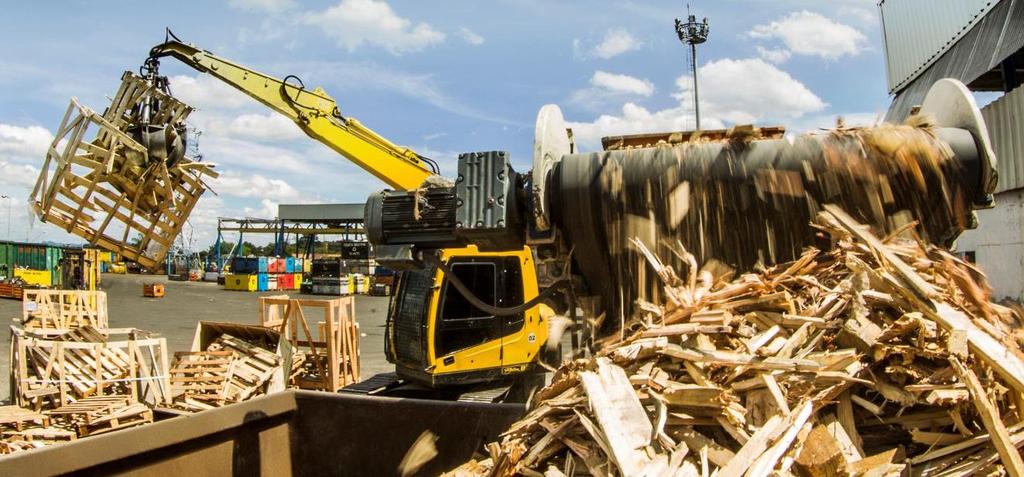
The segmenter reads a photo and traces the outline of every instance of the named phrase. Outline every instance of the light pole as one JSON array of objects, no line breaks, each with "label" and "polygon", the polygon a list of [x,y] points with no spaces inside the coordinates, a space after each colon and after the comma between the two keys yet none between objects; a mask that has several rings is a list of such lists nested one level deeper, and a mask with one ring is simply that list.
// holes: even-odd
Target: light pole
[{"label": "light pole", "polygon": [[6,236],[7,240],[11,240],[11,208],[12,200],[10,196],[4,195],[0,195],[0,199],[6,199],[8,203],[7,218],[7,231]]},{"label": "light pole", "polygon": [[675,27],[679,40],[690,47],[690,63],[693,79],[693,98],[695,114],[696,129],[701,130],[700,121],[697,68],[696,45],[706,42],[709,32],[709,25],[706,17],[700,22],[696,21],[695,15],[689,13],[689,5],[687,5],[688,13],[688,17],[685,23],[678,19],[675,20]]}]

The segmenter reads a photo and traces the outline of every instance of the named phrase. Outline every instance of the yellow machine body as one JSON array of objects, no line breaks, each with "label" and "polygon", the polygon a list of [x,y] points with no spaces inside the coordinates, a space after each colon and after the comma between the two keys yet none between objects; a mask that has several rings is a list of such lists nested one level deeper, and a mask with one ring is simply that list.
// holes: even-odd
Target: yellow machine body
[{"label": "yellow machine body", "polygon": [[[430,290],[425,295],[425,306],[417,309],[415,299],[419,294],[416,275],[405,274],[399,281],[399,290],[394,299],[388,326],[388,358],[396,364],[400,376],[436,387],[499,381],[531,370],[548,338],[548,323],[554,312],[547,305],[537,305],[513,317],[487,316],[467,303],[440,269],[425,269]],[[513,251],[481,252],[473,245],[463,248],[443,250],[441,259],[454,273],[460,274],[460,267],[493,267],[493,275],[471,273],[458,277],[481,298],[490,299],[492,306],[517,306],[537,296],[538,290],[533,252],[527,247]],[[454,310],[461,315],[456,317],[446,316]],[[409,346],[418,340],[422,343],[423,347]],[[416,335],[416,329],[424,330],[424,334]],[[514,280],[514,283],[504,283],[503,279]],[[461,316],[469,311],[472,316]],[[486,287],[494,287],[490,293]]]}]

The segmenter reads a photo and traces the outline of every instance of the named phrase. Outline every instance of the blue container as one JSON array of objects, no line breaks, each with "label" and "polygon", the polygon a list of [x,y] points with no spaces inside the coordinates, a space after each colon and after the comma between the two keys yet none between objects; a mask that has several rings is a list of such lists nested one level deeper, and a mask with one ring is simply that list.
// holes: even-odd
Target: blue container
[{"label": "blue container", "polygon": [[295,267],[295,258],[293,257],[288,257],[284,260],[286,261],[286,266],[285,273],[294,273],[296,272]]},{"label": "blue container", "polygon": [[234,257],[232,261],[232,273],[239,274],[249,274],[256,273],[256,257],[240,257]]},{"label": "blue container", "polygon": [[268,257],[258,257],[256,265],[256,270],[253,271],[263,274],[266,274],[268,271]]},{"label": "blue container", "polygon": [[268,273],[257,273],[257,291],[268,291]]}]

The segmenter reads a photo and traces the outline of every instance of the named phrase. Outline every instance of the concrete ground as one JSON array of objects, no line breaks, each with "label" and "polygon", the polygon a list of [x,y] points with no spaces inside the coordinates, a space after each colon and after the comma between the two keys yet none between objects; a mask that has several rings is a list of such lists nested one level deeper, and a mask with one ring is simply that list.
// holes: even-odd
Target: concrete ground
[{"label": "concrete ground", "polygon": [[[107,292],[109,324],[112,328],[132,327],[156,332],[167,339],[169,359],[175,351],[188,351],[191,345],[198,321],[222,321],[257,325],[258,317],[257,297],[261,295],[278,295],[284,293],[279,291],[258,293],[228,291],[213,283],[167,281],[165,276],[104,274],[100,288]],[[384,330],[389,298],[358,295],[355,299],[357,320],[361,331],[360,344],[361,378],[365,379],[377,373],[391,371],[394,367],[384,358]],[[8,331],[0,342],[0,400],[9,401],[10,339]],[[21,301],[0,299],[0,318],[10,324],[21,315]],[[142,293],[143,282],[165,283],[166,296],[162,298],[143,298]],[[291,292],[290,296],[314,299],[328,297]]]}]

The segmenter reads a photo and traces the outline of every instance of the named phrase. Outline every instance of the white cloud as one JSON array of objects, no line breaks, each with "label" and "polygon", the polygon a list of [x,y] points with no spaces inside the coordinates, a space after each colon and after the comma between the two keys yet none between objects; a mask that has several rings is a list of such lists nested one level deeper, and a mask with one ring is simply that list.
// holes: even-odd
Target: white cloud
[{"label": "white cloud", "polygon": [[[784,71],[760,59],[723,59],[710,62],[699,69],[699,78],[701,82],[701,106],[702,114],[732,123],[751,123],[768,119],[778,120],[795,118],[805,114],[824,110],[827,104],[800,82]],[[680,90],[675,97],[682,101],[688,101],[691,96],[691,81],[689,76],[683,75],[678,78],[676,83]]]},{"label": "white cloud", "polygon": [[766,48],[760,45],[757,45],[757,50],[761,58],[772,63],[779,64],[786,62],[791,56],[791,52],[785,49],[772,49]]},{"label": "white cloud", "polygon": [[596,71],[590,81],[593,86],[614,92],[618,92],[638,95],[648,97],[654,92],[654,86],[650,81],[623,74],[614,74],[603,71]]},{"label": "white cloud", "polygon": [[459,34],[463,40],[472,45],[480,45],[485,42],[485,38],[466,27],[459,27]]},{"label": "white cloud", "polygon": [[214,190],[219,194],[243,198],[273,198],[282,202],[301,201],[307,198],[301,192],[286,181],[278,178],[268,178],[259,174],[242,174],[232,171],[227,171],[217,178],[209,181]]},{"label": "white cloud", "polygon": [[844,6],[839,7],[838,12],[840,16],[852,18],[865,25],[870,25],[877,26],[878,22],[878,18],[875,11],[871,9],[857,6]]},{"label": "white cloud", "polygon": [[398,16],[386,2],[374,0],[344,0],[321,12],[306,13],[301,19],[302,23],[319,27],[327,36],[331,37],[343,48],[352,51],[365,44],[380,46],[393,54],[419,51],[425,47],[445,41],[445,34],[422,22],[414,25],[411,20]]},{"label": "white cloud", "polygon": [[586,48],[579,39],[573,39],[573,45],[574,55],[578,58],[583,59],[594,57],[605,59],[609,59],[622,54],[639,49],[644,44],[626,30],[619,28],[611,29],[606,32],[602,41],[592,48]]},{"label": "white cloud", "polygon": [[19,162],[28,162],[37,163],[43,160],[53,139],[53,135],[48,129],[38,126],[31,126],[23,127],[0,123],[0,159],[11,160]]},{"label": "white cloud", "polygon": [[[790,120],[824,110],[827,105],[804,85],[787,73],[760,59],[724,59],[711,62],[700,68],[702,127],[706,129],[722,128],[727,124]],[[622,107],[620,114],[604,114],[590,122],[569,122],[576,138],[584,150],[600,148],[600,137],[611,135],[675,131],[692,129],[695,123],[691,106],[692,83],[688,75],[683,75],[676,80],[677,92],[672,95],[679,101],[678,106],[652,111],[628,101]]]},{"label": "white cloud", "polygon": [[[0,159],[0,186],[11,186],[29,189],[33,188],[39,173],[39,169],[34,166],[26,164],[13,164],[7,161]],[[20,195],[29,196],[27,191]],[[9,195],[5,188],[4,195]]]},{"label": "white cloud", "polygon": [[792,53],[800,55],[818,56],[832,61],[845,56],[857,56],[867,47],[867,37],[857,29],[835,21],[816,13],[804,10],[791,13],[784,17],[765,25],[756,25],[748,34],[751,38],[780,41]]},{"label": "white cloud", "polygon": [[614,74],[599,70],[592,75],[589,87],[573,91],[568,101],[592,110],[601,110],[612,104],[621,104],[622,101],[639,96],[644,97],[650,97],[655,89],[654,85],[648,80],[622,74]]},{"label": "white cloud", "polygon": [[[607,136],[656,132],[679,131],[693,128],[694,122],[692,110],[683,105],[653,112],[628,101],[622,107],[621,115],[604,114],[591,122],[578,122],[568,121],[567,125],[573,130],[574,138],[581,146],[583,151],[600,149],[600,138]],[[702,117],[702,126],[706,129],[714,129],[724,127],[720,120]]]},{"label": "white cloud", "polygon": [[605,36],[601,43],[596,46],[593,51],[594,55],[603,59],[608,59],[633,50],[639,49],[642,43],[630,34],[629,32],[622,29],[613,29],[606,32]]},{"label": "white cloud", "polygon": [[248,11],[258,11],[268,13],[279,13],[289,9],[295,5],[295,0],[228,0],[228,4],[235,8]]},{"label": "white cloud", "polygon": [[306,136],[293,121],[282,115],[275,112],[263,114],[243,114],[229,119],[221,117],[212,119],[201,128],[204,134],[216,134],[229,137],[254,140],[266,142],[277,142],[302,138]]},{"label": "white cloud", "polygon": [[174,96],[189,105],[200,110],[213,109],[235,109],[253,105],[254,101],[243,93],[215,78],[205,75],[190,76],[186,75],[178,75],[170,77],[170,87]]}]

